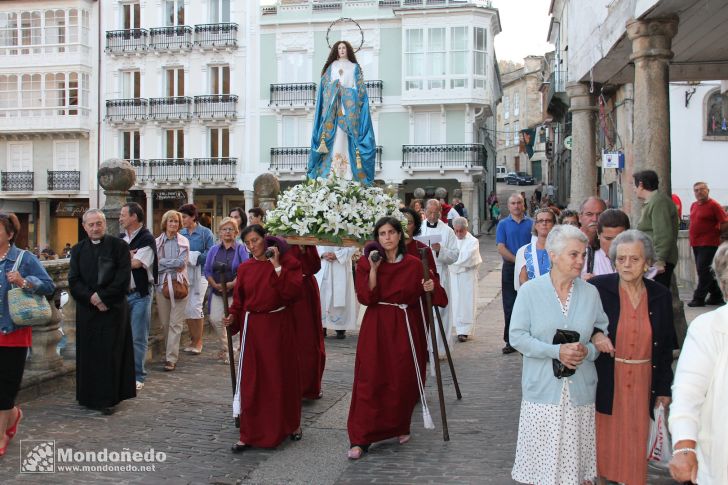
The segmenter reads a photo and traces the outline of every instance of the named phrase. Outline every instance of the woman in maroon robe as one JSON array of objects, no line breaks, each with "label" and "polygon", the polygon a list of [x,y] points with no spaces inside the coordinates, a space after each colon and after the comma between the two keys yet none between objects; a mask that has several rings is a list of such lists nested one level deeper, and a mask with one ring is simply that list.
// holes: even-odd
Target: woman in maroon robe
[{"label": "woman in maroon robe", "polygon": [[425,282],[420,260],[406,253],[402,224],[396,219],[385,216],[376,223],[373,236],[384,251],[379,260],[374,262],[371,251],[367,258],[360,258],[357,267],[355,281],[357,296],[362,304],[367,305],[358,340],[352,398],[348,420],[348,430],[351,446],[347,457],[358,460],[371,443],[395,437],[403,444],[409,441],[411,416],[417,401],[422,401],[426,427],[432,427],[424,396],[424,385],[420,362],[414,362],[420,359],[417,342],[423,332],[422,317],[418,299],[427,291],[433,291],[433,300],[442,305],[446,305],[447,297],[432,275]]},{"label": "woman in maroon robe", "polygon": [[240,415],[240,441],[232,446],[233,452],[239,452],[252,446],[264,448],[276,447],[289,435],[293,441],[301,439],[301,427],[300,386],[296,353],[295,321],[293,315],[293,304],[302,291],[302,276],[300,263],[290,251],[285,251],[285,242],[280,239],[279,247],[271,246],[272,257],[266,258],[265,253],[267,248],[264,228],[258,225],[252,225],[243,230],[242,237],[252,257],[238,267],[230,315],[224,319],[224,323],[230,326],[234,334],[241,331],[240,359],[238,367],[238,388],[233,403],[234,415]]},{"label": "woman in maroon robe", "polygon": [[321,269],[321,259],[315,246],[296,246],[291,247],[291,253],[297,258],[301,265],[303,274],[303,290],[293,306],[293,312],[295,319],[296,341],[302,397],[306,399],[319,399],[322,395],[321,383],[325,365],[325,351],[319,289],[315,274]]}]

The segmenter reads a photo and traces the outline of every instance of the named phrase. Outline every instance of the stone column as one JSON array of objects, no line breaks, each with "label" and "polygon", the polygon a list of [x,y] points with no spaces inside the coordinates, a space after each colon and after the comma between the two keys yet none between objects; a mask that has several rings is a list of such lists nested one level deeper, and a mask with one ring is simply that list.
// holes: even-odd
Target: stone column
[{"label": "stone column", "polygon": [[[61,338],[59,331],[58,331],[62,316],[51,300],[51,307],[52,313],[50,321],[43,325],[32,326],[32,356],[28,365],[28,370],[40,370],[45,371],[60,368],[62,365],[62,358],[57,354],[56,347]],[[68,259],[43,262],[42,264],[54,282],[58,290],[68,288],[67,281],[69,265]]]},{"label": "stone column", "polygon": [[39,207],[38,230],[38,247],[42,250],[49,241],[48,235],[50,223],[50,214],[49,199],[38,199]]},{"label": "stone column", "polygon": [[254,202],[254,192],[250,190],[245,190],[244,192],[245,208],[244,208],[246,212],[250,210],[251,208],[255,207]]},{"label": "stone column", "polygon": [[470,232],[475,235],[479,233],[479,225],[477,204],[474,198],[474,182],[460,182],[461,194],[461,200],[467,210],[469,217]]},{"label": "stone column", "polygon": [[189,204],[193,204],[194,202],[194,196],[193,198],[194,193],[194,189],[190,187],[189,187],[185,189],[185,190],[187,197],[187,203]]},{"label": "stone column", "polygon": [[[634,117],[633,134],[634,171],[649,169],[656,171],[660,180],[659,190],[671,195],[670,131],[669,100],[669,63],[674,54],[671,50],[671,40],[677,32],[678,22],[677,16],[660,19],[628,21],[626,26],[627,34],[632,43],[632,54],[630,58],[635,67],[634,88]],[[633,204],[631,212],[635,221],[639,218],[640,204]],[[630,178],[629,185],[633,183]]]},{"label": "stone column", "polygon": [[154,194],[152,189],[146,189],[144,190],[146,201],[146,210],[145,208],[146,216],[146,220],[145,225],[150,231],[154,233],[153,222],[153,198]]},{"label": "stone column", "polygon": [[116,237],[121,233],[118,220],[121,208],[126,202],[126,198],[129,190],[136,182],[136,172],[132,166],[128,161],[120,159],[108,159],[99,166],[98,177],[99,184],[104,190],[106,199],[102,210],[106,216],[107,226],[107,233]]},{"label": "stone column", "polygon": [[573,147],[571,151],[571,166],[570,197],[569,208],[577,209],[583,200],[597,193],[597,169],[595,159],[595,133],[594,114],[597,109],[593,104],[593,100],[587,85],[578,82],[568,84],[566,89],[570,99],[570,111],[572,115],[572,133]]},{"label": "stone column", "polygon": [[280,184],[277,178],[273,174],[265,173],[258,176],[254,181],[254,188],[255,196],[259,202],[259,206],[266,211],[273,209],[276,203],[278,194],[280,193]]}]

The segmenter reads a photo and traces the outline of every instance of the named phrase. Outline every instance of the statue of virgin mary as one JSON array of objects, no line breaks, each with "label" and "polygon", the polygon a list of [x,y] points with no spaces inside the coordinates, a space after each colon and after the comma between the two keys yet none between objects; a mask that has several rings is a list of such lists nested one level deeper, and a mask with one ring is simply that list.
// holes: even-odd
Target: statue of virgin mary
[{"label": "statue of virgin mary", "polygon": [[316,108],[307,174],[308,178],[327,178],[333,175],[350,180],[356,180],[365,185],[371,185],[374,179],[376,154],[376,144],[370,116],[368,95],[361,68],[358,64],[352,47],[347,41],[338,41],[333,46],[323,70],[317,96]]}]

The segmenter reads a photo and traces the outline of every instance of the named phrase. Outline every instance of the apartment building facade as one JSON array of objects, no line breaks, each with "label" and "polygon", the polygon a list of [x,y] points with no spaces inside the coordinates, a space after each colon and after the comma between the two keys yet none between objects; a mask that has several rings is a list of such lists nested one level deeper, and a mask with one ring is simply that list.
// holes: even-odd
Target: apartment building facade
[{"label": "apartment building facade", "polygon": [[[450,198],[459,189],[477,234],[479,220],[486,218],[483,202],[487,193],[494,188],[495,144],[495,112],[501,89],[492,40],[500,31],[498,12],[486,1],[438,0],[380,0],[352,1],[282,0],[260,8],[260,65],[257,126],[253,129],[259,135],[258,172],[269,170],[278,176],[283,186],[300,182],[304,178],[310,149],[316,94],[323,66],[334,42],[343,39],[360,48],[356,54],[367,84],[371,115],[377,143],[376,182],[387,186],[408,202],[417,188],[424,189],[428,197],[434,196],[437,188],[447,188]],[[334,22],[342,17],[357,21]]]},{"label": "apartment building facade", "polygon": [[98,2],[90,0],[18,1],[0,2],[0,189],[2,193],[0,211],[17,213],[22,227],[16,243],[22,248],[49,247],[60,253],[65,243],[75,243],[83,233],[79,216],[96,201],[97,127],[98,118],[97,101],[97,28]]}]

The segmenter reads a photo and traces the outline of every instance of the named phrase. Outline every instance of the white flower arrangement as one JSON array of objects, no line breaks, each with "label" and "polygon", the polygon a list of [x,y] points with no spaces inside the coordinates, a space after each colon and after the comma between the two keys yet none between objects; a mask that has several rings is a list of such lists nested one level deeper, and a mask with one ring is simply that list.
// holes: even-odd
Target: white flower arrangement
[{"label": "white flower arrangement", "polygon": [[389,195],[381,188],[372,186],[366,187],[354,181],[334,177],[327,179],[308,180],[288,189],[279,195],[276,208],[266,213],[266,228],[272,235],[287,236],[307,236],[338,245],[346,239],[352,239],[361,244],[371,239],[372,232],[375,224],[380,218],[388,216],[394,217],[402,223],[406,230],[406,219],[399,209],[400,200]]}]

